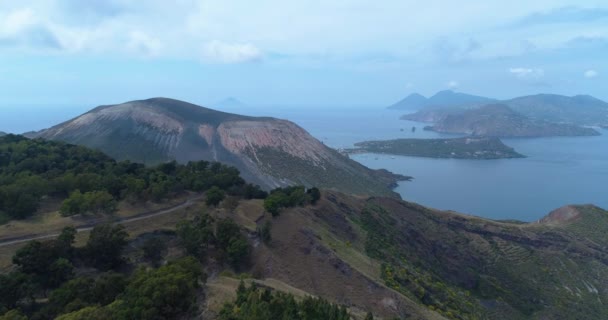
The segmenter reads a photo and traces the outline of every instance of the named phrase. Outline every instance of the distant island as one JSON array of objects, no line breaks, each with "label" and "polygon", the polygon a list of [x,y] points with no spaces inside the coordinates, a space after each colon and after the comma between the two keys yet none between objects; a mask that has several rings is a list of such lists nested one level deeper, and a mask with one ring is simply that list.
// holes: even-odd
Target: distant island
[{"label": "distant island", "polygon": [[218,102],[214,104],[213,105],[214,108],[238,108],[245,107],[248,105],[236,98],[232,97],[229,97],[225,99]]},{"label": "distant island", "polygon": [[411,94],[405,98],[388,107],[389,109],[400,110],[417,110],[425,108],[463,107],[478,106],[495,102],[498,100],[490,98],[457,92],[450,90],[443,90],[428,98],[420,94],[416,93]]},{"label": "distant island", "polygon": [[483,160],[513,158],[523,158],[525,156],[517,152],[512,148],[504,144],[500,139],[483,137],[479,138],[469,137],[463,138],[435,139],[400,139],[380,141],[367,141],[355,143],[355,148],[343,150],[348,154],[372,153],[435,158],[476,159]]},{"label": "distant island", "polygon": [[[487,105],[502,105],[506,106],[516,113],[534,122],[540,122],[581,126],[599,126],[604,128],[608,126],[608,102],[586,95],[567,96],[554,94],[539,94],[524,96],[506,100],[500,100],[446,90],[437,93],[429,98],[416,93],[410,95],[404,99],[388,107],[390,109],[419,111],[413,114],[407,115],[401,119],[426,122],[439,122],[449,115],[461,113],[466,111],[480,108]],[[571,133],[561,131],[558,135],[593,135],[590,130]]]},{"label": "distant island", "polygon": [[1,131],[0,132],[0,136],[2,136],[6,135],[6,133]]},{"label": "distant island", "polygon": [[425,127],[425,129],[442,133],[467,134],[473,136],[520,138],[560,136],[590,136],[601,135],[595,129],[567,123],[557,123],[532,119],[516,111],[504,104],[490,104],[478,108],[458,110],[452,108],[423,110],[413,114],[403,116],[402,119],[425,122],[434,122],[432,126]]},{"label": "distant island", "polygon": [[434,124],[424,129],[445,133],[465,134],[475,136],[487,136],[503,138],[528,138],[562,136],[592,136],[601,135],[598,131],[590,127],[600,127],[604,129],[608,127],[608,103],[588,95],[565,96],[554,94],[539,94],[520,97],[507,100],[500,100],[446,90],[441,91],[429,98],[415,93],[388,108],[403,110],[416,110],[416,112],[402,116],[401,119],[422,122],[428,122]]}]

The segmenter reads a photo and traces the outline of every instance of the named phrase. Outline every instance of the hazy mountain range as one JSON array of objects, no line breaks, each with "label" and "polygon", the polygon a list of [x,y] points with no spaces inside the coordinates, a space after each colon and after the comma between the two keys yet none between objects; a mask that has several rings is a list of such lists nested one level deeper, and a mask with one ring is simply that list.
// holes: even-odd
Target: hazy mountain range
[{"label": "hazy mountain range", "polygon": [[402,100],[388,107],[389,109],[404,110],[418,110],[424,108],[444,108],[448,107],[463,108],[477,106],[498,101],[495,99],[457,92],[450,90],[438,91],[435,95],[427,98],[417,93],[411,94]]},{"label": "hazy mountain range", "polygon": [[119,160],[128,160],[152,164],[173,160],[183,163],[193,160],[219,161],[238,168],[244,178],[267,189],[294,184],[332,188],[354,193],[399,196],[390,190],[397,180],[405,178],[382,171],[371,170],[327,147],[303,129],[290,121],[266,117],[251,117],[217,111],[181,101],[164,98],[155,98],[114,105],[100,106],[80,116],[45,130],[28,134],[28,136],[68,142],[98,149]]},{"label": "hazy mountain range", "polygon": [[[434,125],[426,128],[439,132],[507,137],[575,136],[598,135],[598,131],[584,126],[604,126],[608,124],[608,103],[590,96],[580,95],[571,97],[548,94],[541,94],[522,97],[501,101],[449,91],[443,91],[425,100],[425,104],[413,113],[405,115],[401,119],[434,123]],[[439,103],[428,104],[432,100]],[[413,104],[404,105],[404,108]]]}]

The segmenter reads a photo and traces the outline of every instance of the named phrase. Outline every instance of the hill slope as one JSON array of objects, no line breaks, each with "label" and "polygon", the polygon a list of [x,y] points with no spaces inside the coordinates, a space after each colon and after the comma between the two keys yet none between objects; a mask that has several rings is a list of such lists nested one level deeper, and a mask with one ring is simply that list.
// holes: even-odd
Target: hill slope
[{"label": "hill slope", "polygon": [[[521,114],[514,111],[504,104],[492,104],[478,108],[465,110],[454,112],[454,110],[446,110],[442,112],[435,110],[431,111],[433,119],[431,119],[436,121],[434,125],[426,128],[437,132],[448,133],[468,134],[476,136],[503,137],[533,137],[556,136],[585,136],[600,135],[597,131],[593,129],[570,124],[561,124],[538,120],[532,120]],[[406,116],[405,118],[411,120],[418,119],[427,120],[428,112],[420,112],[422,113]]]},{"label": "hill slope", "polygon": [[551,94],[540,94],[515,98],[504,102],[507,105],[516,111],[530,118],[562,123],[569,123],[581,125],[608,125],[608,103],[593,97],[586,95],[579,95],[571,97]]},{"label": "hill slope", "polygon": [[386,316],[396,311],[394,296],[359,277],[374,279],[407,297],[403,304],[414,314],[419,314],[418,308],[411,307],[411,302],[430,308],[451,319],[601,319],[608,309],[604,302],[608,297],[608,258],[607,241],[602,232],[608,232],[608,212],[593,206],[572,206],[577,213],[576,218],[550,223],[511,224],[452,213],[431,210],[412,203],[384,198],[359,199],[335,193],[325,193],[321,202],[314,207],[292,209],[273,221],[273,245],[256,250],[254,274],[283,281],[308,292],[335,299]]},{"label": "hill slope", "polygon": [[76,118],[29,136],[62,141],[98,149],[119,160],[128,160],[154,164],[174,159],[182,163],[194,160],[219,161],[238,168],[245,179],[266,189],[292,184],[313,185],[326,188],[334,188],[350,193],[396,195],[389,188],[399,178],[390,174],[371,170],[327,147],[294,123],[285,120],[263,117],[250,117],[216,111],[185,102],[166,98],[155,98],[114,105],[100,106]]}]

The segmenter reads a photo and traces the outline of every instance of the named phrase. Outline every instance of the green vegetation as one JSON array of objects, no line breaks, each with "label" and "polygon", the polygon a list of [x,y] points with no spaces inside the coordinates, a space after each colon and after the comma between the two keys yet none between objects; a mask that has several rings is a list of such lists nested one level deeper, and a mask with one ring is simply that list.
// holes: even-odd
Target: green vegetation
[{"label": "green vegetation", "polygon": [[177,227],[177,234],[180,240],[181,245],[189,254],[202,260],[208,257],[209,252],[213,252],[219,260],[226,260],[233,268],[238,269],[248,261],[251,250],[246,238],[241,232],[239,225],[235,223],[232,219],[226,218],[216,221],[207,214],[201,214],[193,220],[188,220],[180,222]]},{"label": "green vegetation", "polygon": [[271,191],[269,196],[264,201],[264,206],[265,210],[272,214],[273,217],[279,215],[281,209],[291,207],[302,206],[308,204],[314,204],[320,199],[321,195],[318,188],[314,187],[307,190],[304,186],[291,186],[293,187],[278,188]]},{"label": "green vegetation", "polygon": [[301,302],[296,301],[293,295],[277,292],[273,292],[267,288],[259,288],[254,284],[248,287],[241,281],[237,291],[237,297],[234,302],[225,304],[219,315],[219,320],[256,320],[279,319],[302,320],[350,320],[351,318],[345,307],[340,307],[325,300],[320,298],[307,297]]},{"label": "green vegetation", "polygon": [[117,204],[113,197],[106,191],[94,191],[85,193],[81,193],[80,190],[76,190],[70,194],[70,196],[61,204],[60,212],[62,216],[70,216],[82,213],[92,212],[97,213],[110,214],[116,211],[117,207]]},{"label": "green vegetation", "polygon": [[167,244],[163,240],[158,237],[153,237],[148,239],[144,242],[142,247],[144,258],[152,263],[152,264],[157,265],[160,261],[167,250]]},{"label": "green vegetation", "polygon": [[117,267],[122,264],[122,253],[127,243],[128,234],[122,225],[115,225],[105,224],[95,227],[91,232],[88,241],[84,249],[87,257],[94,266],[101,270],[109,270]]},{"label": "green vegetation", "polygon": [[225,192],[219,188],[215,186],[214,186],[208,190],[206,194],[206,204],[209,206],[217,206],[225,197]]},{"label": "green vegetation", "polygon": [[[77,268],[93,266],[103,270],[121,267],[124,262],[122,255],[128,235],[121,226],[102,225],[94,228],[85,247],[78,250],[72,246],[76,233],[75,228],[66,228],[57,239],[43,242],[33,241],[18,251],[14,256],[15,271],[5,275],[0,275],[0,319],[101,319],[172,319],[189,312],[197,297],[196,293],[201,282],[205,280],[200,264],[194,257],[181,258],[157,269],[152,269],[141,267],[132,274],[112,271],[103,273],[75,272]],[[156,250],[158,245],[152,245]]]},{"label": "green vegetation", "polygon": [[22,219],[32,215],[38,210],[42,199],[50,197],[64,200],[59,211],[65,216],[87,213],[114,213],[118,201],[125,200],[133,202],[150,200],[158,201],[187,190],[199,192],[208,190],[209,204],[215,205],[223,199],[225,193],[251,198],[264,198],[267,194],[259,188],[245,183],[237,169],[220,164],[201,161],[180,165],[174,162],[164,163],[152,168],[147,168],[143,165],[129,162],[117,162],[102,153],[86,148],[63,143],[37,139],[31,140],[15,135],[7,135],[0,138],[0,221],[6,221],[10,219]]},{"label": "green vegetation", "polygon": [[497,138],[453,138],[451,139],[400,139],[381,141],[371,141],[359,142],[354,145],[358,148],[345,150],[348,153],[373,153],[423,157],[436,158],[477,159],[521,158],[523,156],[504,144]]}]

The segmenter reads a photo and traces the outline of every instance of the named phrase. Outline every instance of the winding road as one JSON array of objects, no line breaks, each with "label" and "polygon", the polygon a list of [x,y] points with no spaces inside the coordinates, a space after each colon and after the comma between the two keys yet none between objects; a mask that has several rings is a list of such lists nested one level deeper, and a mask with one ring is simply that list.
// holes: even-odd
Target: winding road
[{"label": "winding road", "polygon": [[[110,222],[114,224],[121,224],[144,220],[174,212],[192,205],[195,201],[199,200],[204,196],[200,196],[192,197],[176,205],[171,207],[147,212],[139,213],[129,217],[121,218],[116,219]],[[0,238],[0,247],[8,246],[34,240],[41,240],[54,238],[60,235],[59,231],[54,233],[40,234],[33,234],[15,237],[5,238]],[[96,221],[89,222],[75,227],[78,232],[90,231],[97,225],[109,222],[109,221],[96,220]]]}]

